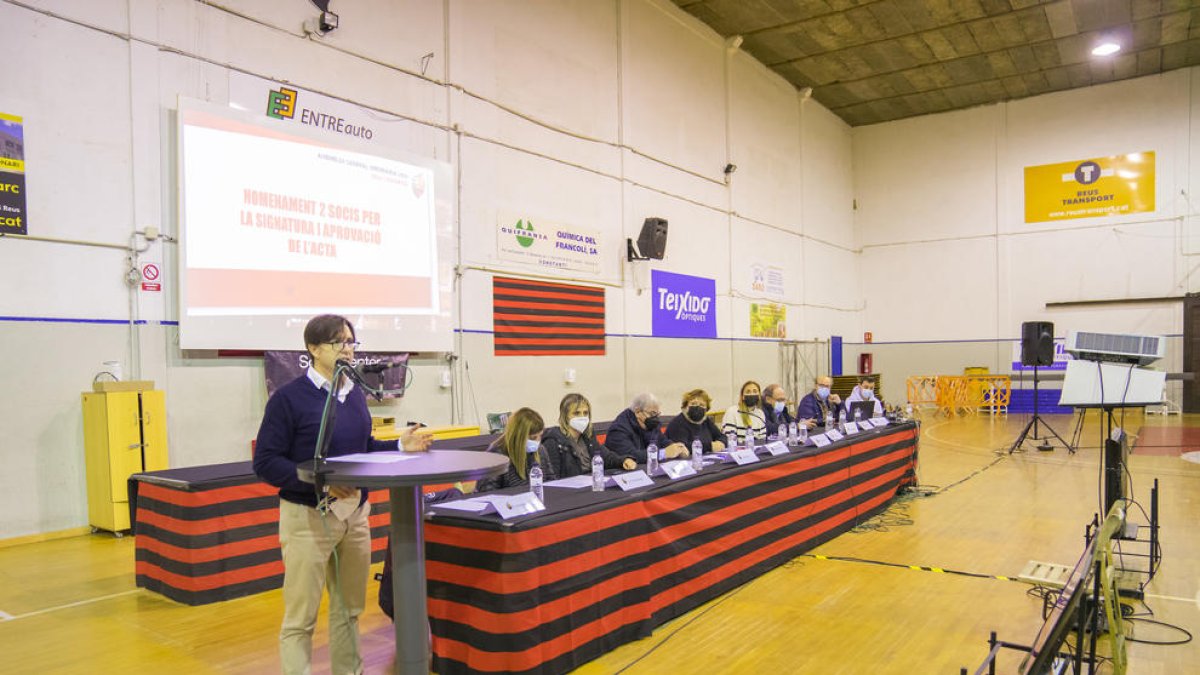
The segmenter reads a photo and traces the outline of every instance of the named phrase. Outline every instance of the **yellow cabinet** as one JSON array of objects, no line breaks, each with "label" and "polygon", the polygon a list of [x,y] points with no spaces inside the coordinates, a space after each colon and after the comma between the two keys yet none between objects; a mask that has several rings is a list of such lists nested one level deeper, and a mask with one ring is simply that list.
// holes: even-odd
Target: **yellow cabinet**
[{"label": "yellow cabinet", "polygon": [[127,479],[131,474],[168,468],[165,399],[164,392],[156,390],[136,391],[84,392],[82,398],[89,521],[94,528],[117,532],[130,529]]}]

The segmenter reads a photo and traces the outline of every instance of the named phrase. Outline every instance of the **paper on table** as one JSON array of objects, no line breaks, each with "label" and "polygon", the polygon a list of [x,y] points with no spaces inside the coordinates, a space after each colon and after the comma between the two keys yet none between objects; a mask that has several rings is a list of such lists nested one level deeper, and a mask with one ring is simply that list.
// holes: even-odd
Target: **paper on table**
[{"label": "paper on table", "polygon": [[[589,474],[582,474],[577,476],[549,481],[544,484],[547,486],[552,486],[564,488],[577,489],[590,488],[592,485],[592,476]],[[611,479],[606,478],[606,482]]]},{"label": "paper on table", "polygon": [[381,464],[392,463],[412,459],[416,455],[397,452],[390,452],[358,453],[328,457],[326,461],[353,462]]},{"label": "paper on table", "polygon": [[490,501],[476,498],[442,502],[435,505],[436,509],[447,509],[464,511],[474,513],[485,513],[495,509]]}]

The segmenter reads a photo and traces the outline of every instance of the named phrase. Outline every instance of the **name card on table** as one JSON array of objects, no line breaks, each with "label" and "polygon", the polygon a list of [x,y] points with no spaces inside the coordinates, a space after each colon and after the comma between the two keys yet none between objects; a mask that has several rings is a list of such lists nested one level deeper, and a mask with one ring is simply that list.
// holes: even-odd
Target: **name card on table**
[{"label": "name card on table", "polygon": [[844,437],[842,433],[835,429],[831,429],[826,431],[825,435],[827,436],[830,441],[841,441]]},{"label": "name card on table", "polygon": [[545,510],[545,506],[537,496],[531,492],[525,492],[512,495],[497,495],[490,500],[493,504],[501,518],[506,520],[515,517],[534,513]]},{"label": "name card on table", "polygon": [[628,472],[614,475],[613,478],[618,486],[625,491],[653,485],[653,480],[648,476],[644,470],[636,470]]},{"label": "name card on table", "polygon": [[768,443],[765,447],[767,451],[774,456],[788,454],[789,451],[785,443],[781,441],[776,441]]},{"label": "name card on table", "polygon": [[879,417],[873,418],[870,421],[875,428],[880,428],[888,426],[889,422],[885,417]]},{"label": "name card on table", "polygon": [[666,462],[660,465],[664,474],[672,480],[676,480],[688,476],[696,475],[696,471],[688,460],[675,460],[677,461]]},{"label": "name card on table", "polygon": [[[854,422],[847,422],[845,426],[845,431],[846,435],[851,435],[859,433],[860,429],[858,423]],[[864,421],[864,426],[867,426],[865,422]]]},{"label": "name card on table", "polygon": [[819,434],[808,437],[818,448],[823,448],[830,445],[831,441],[826,434]]},{"label": "name card on table", "polygon": [[740,448],[729,453],[732,459],[739,465],[743,465],[758,462],[759,459],[753,450],[748,448]]}]

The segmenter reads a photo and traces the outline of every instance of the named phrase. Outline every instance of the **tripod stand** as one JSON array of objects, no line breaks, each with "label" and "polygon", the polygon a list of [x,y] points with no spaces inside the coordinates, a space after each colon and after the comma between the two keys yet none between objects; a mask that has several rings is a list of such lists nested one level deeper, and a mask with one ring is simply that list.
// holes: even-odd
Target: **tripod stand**
[{"label": "tripod stand", "polygon": [[[1008,451],[1010,455],[1023,444],[1027,437],[1031,440],[1041,440],[1042,444],[1035,447],[1042,451],[1049,451],[1054,449],[1048,442],[1050,436],[1039,437],[1039,422],[1051,434],[1060,441],[1072,455],[1075,451],[1073,446],[1063,439],[1046,421],[1041,419],[1038,409],[1039,404],[1038,397],[1038,365],[1033,365],[1034,375],[1034,411],[1032,417],[1022,430],[1014,443]],[[1031,429],[1033,433],[1029,436]]]}]

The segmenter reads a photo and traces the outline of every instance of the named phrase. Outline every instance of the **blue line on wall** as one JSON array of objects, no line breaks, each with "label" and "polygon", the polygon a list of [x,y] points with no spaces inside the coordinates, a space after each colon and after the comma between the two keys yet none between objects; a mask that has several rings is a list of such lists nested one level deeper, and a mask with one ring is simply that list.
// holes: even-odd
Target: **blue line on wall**
[{"label": "blue line on wall", "polygon": [[[0,316],[0,321],[13,322],[69,323],[83,324],[128,325],[129,320],[113,319],[102,319],[55,317],[34,317]],[[177,326],[179,321],[159,321],[137,320],[134,325],[154,325]]]}]

